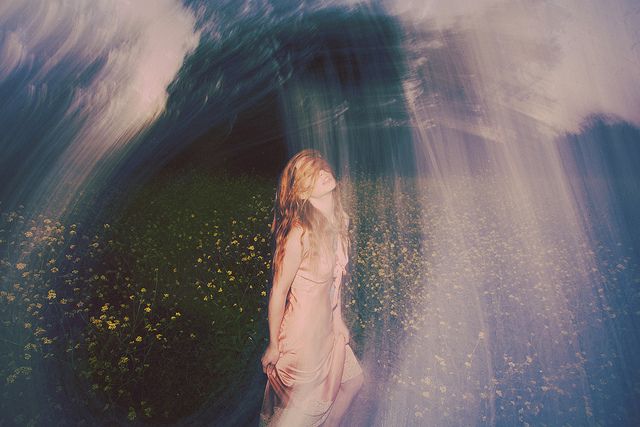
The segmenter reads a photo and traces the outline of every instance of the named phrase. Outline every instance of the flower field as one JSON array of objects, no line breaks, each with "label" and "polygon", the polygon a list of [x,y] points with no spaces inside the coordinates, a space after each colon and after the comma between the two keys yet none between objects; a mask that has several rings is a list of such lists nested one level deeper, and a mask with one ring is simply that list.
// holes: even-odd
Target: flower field
[{"label": "flower field", "polygon": [[[0,356],[1,412],[17,414],[12,423],[38,425],[45,413],[59,413],[62,419],[74,408],[88,408],[86,416],[129,422],[171,423],[209,407],[214,412],[238,401],[259,369],[259,360],[268,336],[266,313],[270,275],[270,227],[275,182],[253,178],[214,177],[197,173],[175,179],[159,180],[133,195],[119,216],[98,224],[62,224],[43,217],[27,224],[22,212],[3,212],[0,222],[0,278],[5,285],[0,295],[0,316],[4,350]],[[609,309],[593,308],[593,318],[569,300],[590,302],[591,292],[580,287],[567,236],[557,232],[539,235],[535,215],[527,222],[508,222],[520,207],[501,204],[500,194],[485,186],[482,193],[471,191],[467,182],[454,187],[466,204],[451,212],[437,194],[417,190],[427,188],[413,179],[397,178],[393,181],[358,178],[343,182],[344,203],[351,214],[352,251],[343,297],[354,350],[361,359],[369,380],[356,407],[378,409],[392,425],[418,425],[443,414],[455,421],[486,414],[479,422],[513,421],[535,423],[563,404],[567,419],[587,419],[606,410],[598,399],[566,397],[574,380],[588,370],[594,389],[607,393],[616,389],[612,373],[613,350],[604,344],[600,358],[594,358],[596,346],[585,345],[576,353],[570,343],[588,336],[593,322],[598,330],[630,328],[637,319],[638,288],[625,288],[638,277],[634,260],[602,245],[596,258],[605,264],[593,301],[610,301]],[[33,387],[42,387],[42,377],[47,379],[40,404],[21,399]],[[22,239],[10,239],[8,232],[17,225],[26,230]],[[12,259],[10,255],[25,252],[29,258]],[[557,277],[566,277],[564,283],[544,282]],[[554,351],[564,357],[556,362],[549,357]],[[540,335],[518,336],[531,328]],[[250,398],[261,398],[261,390],[254,390]],[[614,300],[628,291],[629,300]],[[356,422],[370,423],[364,414]],[[533,260],[529,253],[546,254]],[[549,208],[543,215],[559,215]],[[389,418],[401,413],[410,418]],[[558,349],[576,354],[562,355]]]}]

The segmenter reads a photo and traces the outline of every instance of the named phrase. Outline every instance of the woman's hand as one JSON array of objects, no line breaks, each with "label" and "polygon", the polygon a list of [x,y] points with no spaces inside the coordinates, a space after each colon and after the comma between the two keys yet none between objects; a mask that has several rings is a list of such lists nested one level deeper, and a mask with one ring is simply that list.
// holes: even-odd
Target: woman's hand
[{"label": "woman's hand", "polygon": [[268,369],[273,369],[278,360],[280,356],[280,353],[276,345],[270,343],[264,353],[261,360],[263,372],[266,374]]},{"label": "woman's hand", "polygon": [[349,330],[346,325],[342,319],[336,319],[334,322],[334,332],[335,334],[344,336],[345,342],[345,344],[348,344],[350,339],[350,335]]}]

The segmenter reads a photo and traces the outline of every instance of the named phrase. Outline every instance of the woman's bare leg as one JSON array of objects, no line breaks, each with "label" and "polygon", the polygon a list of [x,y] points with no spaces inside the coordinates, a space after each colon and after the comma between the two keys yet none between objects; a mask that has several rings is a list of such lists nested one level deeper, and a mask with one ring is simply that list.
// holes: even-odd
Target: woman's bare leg
[{"label": "woman's bare leg", "polygon": [[329,414],[323,426],[326,427],[338,427],[343,417],[350,405],[353,399],[362,387],[364,380],[363,374],[359,374],[359,375],[341,384],[339,391]]}]

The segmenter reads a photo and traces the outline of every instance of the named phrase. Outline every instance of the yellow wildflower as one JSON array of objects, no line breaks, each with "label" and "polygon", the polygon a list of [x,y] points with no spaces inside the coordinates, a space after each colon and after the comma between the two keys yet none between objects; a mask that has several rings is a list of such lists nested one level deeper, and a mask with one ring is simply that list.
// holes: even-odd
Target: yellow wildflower
[{"label": "yellow wildflower", "polygon": [[47,299],[51,300],[56,298],[56,292],[53,290],[49,290],[47,295]]},{"label": "yellow wildflower", "polygon": [[151,308],[147,306],[144,310],[146,311],[144,312],[148,312],[147,313],[151,311]]},{"label": "yellow wildflower", "polygon": [[142,337],[141,336],[137,336],[135,340],[136,342],[140,342],[142,341]]}]

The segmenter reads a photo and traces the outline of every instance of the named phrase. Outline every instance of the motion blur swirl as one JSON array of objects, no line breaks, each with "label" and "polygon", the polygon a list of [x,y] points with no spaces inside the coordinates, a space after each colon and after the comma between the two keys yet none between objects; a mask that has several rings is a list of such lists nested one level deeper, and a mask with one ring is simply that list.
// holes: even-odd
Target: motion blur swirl
[{"label": "motion blur swirl", "polygon": [[[351,215],[354,251],[344,302],[357,352],[368,379],[346,422],[350,425],[635,425],[640,418],[636,403],[640,397],[640,256],[640,83],[640,8],[633,0],[532,2],[383,0],[377,1],[146,1],[24,0],[0,4],[0,223],[2,346],[6,345],[3,416],[10,423],[66,417],[70,424],[83,420],[134,421],[139,414],[185,425],[255,423],[264,379],[258,369],[259,342],[238,357],[222,344],[203,359],[230,360],[242,372],[224,400],[218,384],[198,385],[199,400],[172,419],[142,397],[123,405],[120,395],[137,396],[124,380],[121,392],[93,383],[106,401],[118,403],[101,411],[63,395],[61,389],[91,387],[76,378],[76,350],[52,352],[60,365],[32,356],[47,338],[62,342],[105,324],[108,331],[122,327],[108,316],[119,304],[96,305],[96,318],[70,321],[60,300],[68,276],[55,275],[78,259],[87,259],[87,277],[101,277],[93,270],[106,255],[62,243],[49,253],[51,242],[80,223],[104,229],[133,206],[150,215],[142,220],[146,231],[160,229],[168,241],[199,240],[197,261],[169,266],[169,253],[158,249],[154,283],[174,284],[178,268],[195,271],[210,258],[222,259],[251,234],[235,227],[234,197],[259,211],[246,222],[252,234],[268,216],[262,193],[289,155],[306,146],[321,150],[336,168]],[[222,306],[200,289],[231,285],[247,300],[267,292],[263,280],[215,267],[216,279],[198,275],[183,292],[194,302],[192,313],[171,306],[170,320],[192,317],[198,334],[224,335],[219,326],[197,322]],[[253,332],[223,342],[259,341],[260,302],[251,302],[254,312],[228,304],[239,313],[235,323]],[[162,221],[200,220],[203,215],[211,241],[168,227]],[[124,350],[118,355],[95,354],[102,373],[125,369],[134,356]],[[191,172],[221,173],[224,189],[184,185]],[[266,237],[255,231],[242,262],[268,259]],[[124,269],[149,262],[145,254],[130,252],[124,258]],[[137,282],[135,295],[141,302],[153,284]],[[123,340],[123,350],[146,340],[137,334]],[[232,201],[208,206],[210,193]],[[127,204],[148,191],[150,203]],[[222,230],[233,233],[223,255]],[[163,342],[163,332],[147,330],[155,343]],[[181,204],[186,208],[166,212],[157,207]],[[173,293],[154,290],[162,304]],[[29,272],[34,259],[47,271]]]}]

